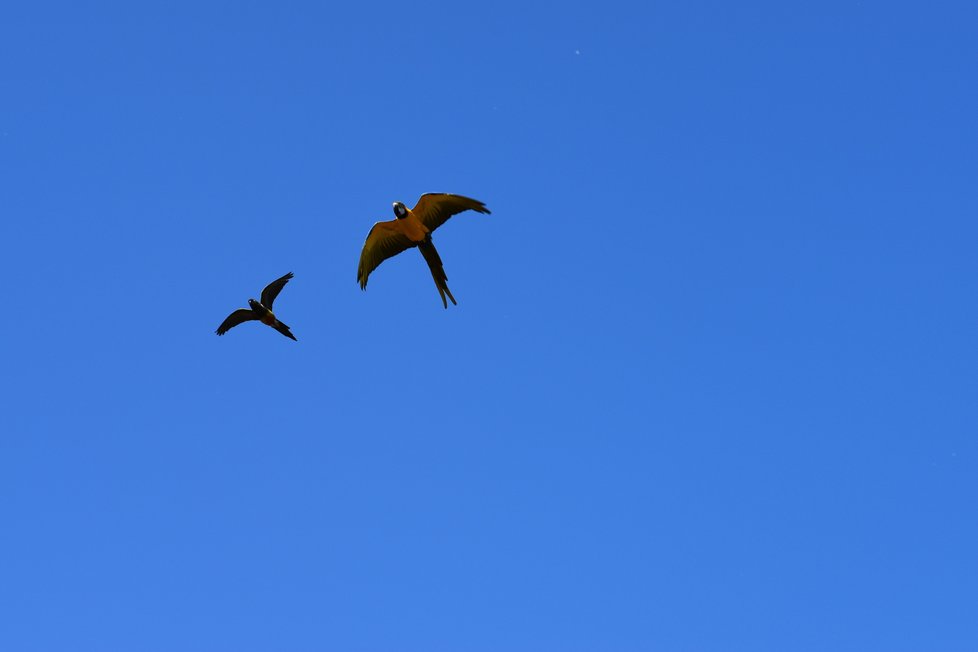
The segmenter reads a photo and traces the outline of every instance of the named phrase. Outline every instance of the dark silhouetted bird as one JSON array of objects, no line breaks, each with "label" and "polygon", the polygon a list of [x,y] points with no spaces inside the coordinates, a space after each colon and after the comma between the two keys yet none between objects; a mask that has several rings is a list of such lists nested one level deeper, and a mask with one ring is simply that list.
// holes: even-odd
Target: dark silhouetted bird
[{"label": "dark silhouetted bird", "polygon": [[251,299],[247,300],[251,309],[239,309],[230,314],[218,328],[215,332],[220,336],[224,334],[230,329],[242,323],[253,320],[257,320],[273,328],[285,336],[297,340],[287,325],[278,320],[272,310],[273,302],[287,282],[294,277],[291,272],[270,283],[261,291],[261,302]]},{"label": "dark silhouetted bird", "polygon": [[421,196],[414,208],[409,210],[401,201],[392,203],[396,220],[375,223],[368,235],[364,244],[358,266],[357,279],[361,288],[365,290],[369,274],[385,260],[413,247],[418,247],[429,267],[445,308],[447,304],[446,295],[454,305],[458,305],[447,285],[447,280],[442,261],[432,242],[431,233],[454,215],[466,210],[472,210],[486,214],[491,213],[482,202],[459,195],[443,193],[428,193]]}]

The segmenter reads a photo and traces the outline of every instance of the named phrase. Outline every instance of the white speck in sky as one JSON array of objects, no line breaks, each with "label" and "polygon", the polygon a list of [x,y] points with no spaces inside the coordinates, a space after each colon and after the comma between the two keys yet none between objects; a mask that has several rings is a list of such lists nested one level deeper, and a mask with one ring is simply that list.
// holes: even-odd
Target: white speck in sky
[{"label": "white speck in sky", "polygon": [[579,49],[575,49],[575,55],[580,55],[580,53],[581,53]]}]

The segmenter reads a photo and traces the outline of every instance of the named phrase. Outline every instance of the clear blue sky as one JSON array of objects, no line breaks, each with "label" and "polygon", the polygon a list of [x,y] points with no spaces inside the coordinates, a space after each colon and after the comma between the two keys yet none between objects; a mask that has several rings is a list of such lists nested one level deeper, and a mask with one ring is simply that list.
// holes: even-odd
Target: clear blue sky
[{"label": "clear blue sky", "polygon": [[[0,465],[0,649],[15,651],[681,651],[978,650],[978,306],[978,83],[978,11],[968,2],[635,2],[625,3],[6,2],[0,9],[0,238],[5,295]],[[372,223],[429,191],[459,192],[486,201],[493,215],[458,215],[435,234],[458,306],[445,310],[417,251],[382,264],[363,293],[354,280],[360,247]],[[254,323],[215,337],[220,320],[288,270],[296,273],[275,306],[299,342]]]}]

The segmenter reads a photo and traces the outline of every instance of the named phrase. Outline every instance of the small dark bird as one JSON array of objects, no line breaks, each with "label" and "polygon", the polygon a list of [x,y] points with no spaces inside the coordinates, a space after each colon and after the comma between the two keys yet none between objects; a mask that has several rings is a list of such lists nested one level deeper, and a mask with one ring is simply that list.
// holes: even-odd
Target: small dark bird
[{"label": "small dark bird", "polygon": [[297,340],[287,325],[278,320],[272,310],[273,302],[287,282],[294,277],[291,272],[270,283],[261,291],[261,302],[251,299],[247,300],[251,309],[239,309],[230,314],[218,328],[215,332],[219,336],[223,335],[230,329],[242,323],[253,320],[257,320],[273,328],[285,336]]},{"label": "small dark bird", "polygon": [[357,279],[361,289],[365,290],[369,274],[385,260],[413,247],[418,247],[429,267],[445,308],[447,309],[446,295],[454,305],[458,305],[447,285],[447,278],[442,261],[432,242],[431,233],[455,214],[471,209],[484,214],[491,214],[483,202],[463,196],[444,193],[428,193],[421,196],[414,208],[409,210],[402,202],[393,202],[393,209],[396,220],[375,223],[368,235],[363,247],[358,267]]}]

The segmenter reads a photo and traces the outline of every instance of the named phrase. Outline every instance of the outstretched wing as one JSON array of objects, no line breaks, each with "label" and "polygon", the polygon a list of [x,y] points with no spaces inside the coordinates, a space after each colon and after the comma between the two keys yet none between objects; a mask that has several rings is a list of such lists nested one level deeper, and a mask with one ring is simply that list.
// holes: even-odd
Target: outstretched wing
[{"label": "outstretched wing", "polygon": [[262,305],[271,310],[275,299],[289,280],[293,278],[293,272],[289,273],[278,279],[268,284],[262,291],[260,301]]},{"label": "outstretched wing", "polygon": [[238,309],[229,315],[222,323],[215,332],[220,336],[224,334],[233,327],[245,322],[258,319],[257,315],[250,309]]},{"label": "outstretched wing", "polygon": [[434,231],[452,216],[466,210],[472,210],[486,214],[491,214],[483,202],[459,195],[444,193],[426,193],[420,197],[412,211],[415,215],[430,231]]},{"label": "outstretched wing", "polygon": [[357,280],[362,290],[366,288],[368,276],[375,269],[385,260],[398,254],[416,244],[396,226],[397,220],[376,222],[365,240],[358,266]]}]

